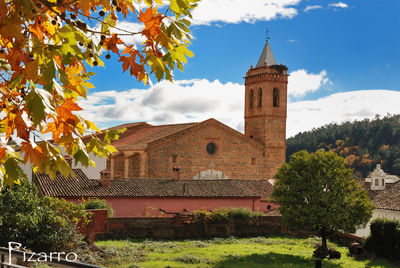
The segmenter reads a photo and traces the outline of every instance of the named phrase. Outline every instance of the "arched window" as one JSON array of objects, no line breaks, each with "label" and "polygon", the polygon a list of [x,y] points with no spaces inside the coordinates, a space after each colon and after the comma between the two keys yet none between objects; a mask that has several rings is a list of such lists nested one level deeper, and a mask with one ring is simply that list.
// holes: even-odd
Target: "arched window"
[{"label": "arched window", "polygon": [[279,107],[279,93],[277,88],[274,88],[273,91],[273,107]]},{"label": "arched window", "polygon": [[258,107],[262,107],[262,88],[259,88],[258,93]]},{"label": "arched window", "polygon": [[249,101],[249,107],[252,108],[253,108],[254,97],[254,93],[253,89],[250,90]]}]

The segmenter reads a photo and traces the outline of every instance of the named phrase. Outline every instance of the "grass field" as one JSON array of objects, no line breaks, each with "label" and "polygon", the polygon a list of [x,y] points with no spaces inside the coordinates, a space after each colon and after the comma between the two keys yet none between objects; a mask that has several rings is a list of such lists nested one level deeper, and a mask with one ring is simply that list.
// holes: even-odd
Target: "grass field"
[{"label": "grass field", "polygon": [[[260,237],[256,238],[217,238],[210,240],[161,241],[143,240],[98,241],[94,244],[101,250],[94,253],[87,254],[86,260],[105,267],[228,267],[273,267],[314,267],[314,260],[311,256],[315,246],[320,240],[316,238],[301,239],[285,237],[275,237],[269,238]],[[347,267],[351,268],[362,267],[397,267],[384,260],[358,260],[349,256],[347,248],[331,244],[336,249],[341,252],[342,256],[340,260],[327,260],[323,261],[323,267]]]}]

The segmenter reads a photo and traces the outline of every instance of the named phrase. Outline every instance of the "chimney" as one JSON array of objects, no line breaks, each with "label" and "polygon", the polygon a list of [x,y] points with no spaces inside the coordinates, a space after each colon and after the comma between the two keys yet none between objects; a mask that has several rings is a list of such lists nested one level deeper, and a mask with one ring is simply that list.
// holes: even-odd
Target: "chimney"
[{"label": "chimney", "polygon": [[105,169],[101,171],[100,172],[100,184],[101,186],[105,186],[105,187],[109,186],[109,182],[111,178],[111,172]]}]

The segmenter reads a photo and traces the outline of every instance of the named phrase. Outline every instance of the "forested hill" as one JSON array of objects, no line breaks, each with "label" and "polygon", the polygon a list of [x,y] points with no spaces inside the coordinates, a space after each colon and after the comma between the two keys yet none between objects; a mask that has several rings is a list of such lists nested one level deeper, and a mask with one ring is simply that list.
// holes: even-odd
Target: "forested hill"
[{"label": "forested hill", "polygon": [[287,140],[287,160],[294,153],[304,149],[310,152],[314,152],[319,149],[333,150],[346,159],[357,175],[365,176],[375,168],[376,164],[380,163],[384,171],[389,174],[400,175],[400,115],[389,115],[383,118],[377,118],[373,120],[366,119],[362,121],[347,122],[342,124],[330,124],[311,131],[300,133],[293,137]]}]

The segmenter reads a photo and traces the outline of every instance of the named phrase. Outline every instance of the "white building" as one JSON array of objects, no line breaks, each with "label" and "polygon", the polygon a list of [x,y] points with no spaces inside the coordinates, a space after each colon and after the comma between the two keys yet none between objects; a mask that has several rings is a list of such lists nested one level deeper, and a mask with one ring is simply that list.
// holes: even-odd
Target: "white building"
[{"label": "white building", "polygon": [[[371,220],[378,218],[386,218],[391,219],[400,220],[400,178],[394,175],[387,174],[382,170],[380,165],[378,164],[373,172],[361,182],[362,186],[366,189],[370,198],[372,202],[376,208],[373,213]],[[370,223],[366,227],[367,228],[360,229],[355,233],[357,236],[366,237],[370,234]]]}]

